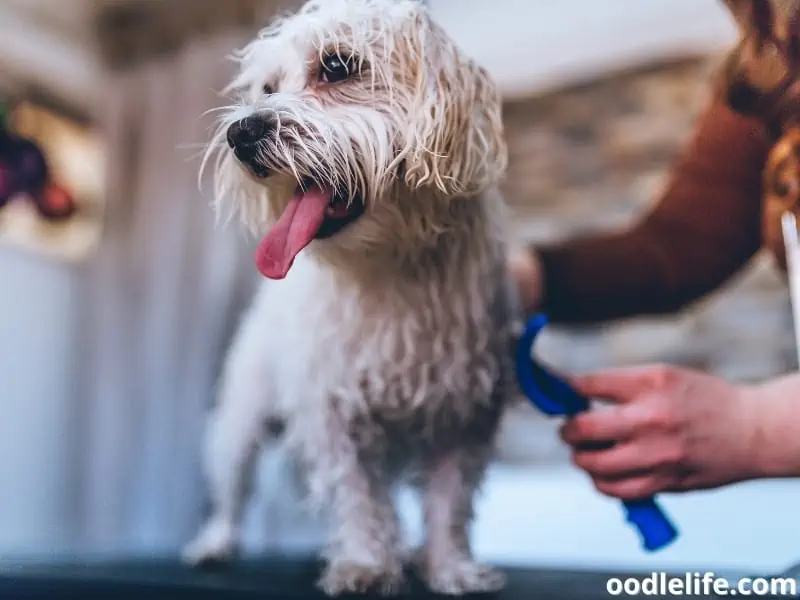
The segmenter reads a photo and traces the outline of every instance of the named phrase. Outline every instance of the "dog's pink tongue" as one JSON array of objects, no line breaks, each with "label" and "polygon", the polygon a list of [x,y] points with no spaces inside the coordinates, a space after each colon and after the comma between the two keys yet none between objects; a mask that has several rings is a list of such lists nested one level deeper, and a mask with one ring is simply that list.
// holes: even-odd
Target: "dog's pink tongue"
[{"label": "dog's pink tongue", "polygon": [[281,279],[285,277],[299,252],[303,250],[313,239],[322,225],[330,199],[330,193],[316,186],[313,186],[304,192],[299,190],[292,199],[277,222],[261,242],[257,251],[256,262],[259,271],[266,277],[272,279]]}]

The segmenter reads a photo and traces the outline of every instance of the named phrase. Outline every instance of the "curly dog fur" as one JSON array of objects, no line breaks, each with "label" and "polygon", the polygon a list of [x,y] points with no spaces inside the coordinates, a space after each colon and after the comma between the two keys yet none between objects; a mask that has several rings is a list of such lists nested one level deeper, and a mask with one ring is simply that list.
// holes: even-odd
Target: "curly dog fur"
[{"label": "curly dog fur", "polygon": [[[510,355],[518,316],[506,268],[506,206],[497,188],[508,163],[499,93],[489,75],[455,45],[419,3],[411,0],[312,0],[295,14],[277,20],[237,55],[241,69],[229,88],[237,101],[221,110],[220,126],[207,153],[214,168],[217,211],[228,218],[239,217],[251,230],[268,235],[292,201],[312,188],[345,198],[347,208],[362,202],[363,213],[333,235],[313,239],[273,280],[264,282],[228,353],[217,404],[210,417],[204,457],[214,511],[196,539],[185,550],[185,559],[194,564],[228,557],[234,551],[254,459],[267,434],[265,424],[279,419],[285,424],[281,442],[301,464],[313,505],[331,515],[331,532],[321,586],[329,595],[370,590],[395,593],[403,582],[403,545],[391,491],[401,481],[411,482],[421,493],[426,531],[424,545],[416,556],[422,578],[437,592],[455,594],[495,590],[503,586],[503,575],[473,558],[468,537],[474,499],[490,459],[502,412],[516,392]],[[270,123],[245,154],[230,135],[252,116]],[[338,68],[338,79],[324,75]]]}]

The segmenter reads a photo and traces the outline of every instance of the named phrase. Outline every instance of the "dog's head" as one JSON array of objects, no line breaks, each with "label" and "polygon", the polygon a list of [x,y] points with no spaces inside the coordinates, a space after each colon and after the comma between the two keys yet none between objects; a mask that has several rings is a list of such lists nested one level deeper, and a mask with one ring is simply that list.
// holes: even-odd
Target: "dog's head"
[{"label": "dog's head", "polygon": [[722,71],[722,81],[729,105],[741,114],[762,119],[770,125],[776,124],[783,118],[787,108],[797,109],[788,105],[794,103],[798,92],[796,84],[800,60],[800,2],[796,0],[724,0],[725,5],[734,17],[740,33],[739,43],[728,56]]},{"label": "dog's head", "polygon": [[454,199],[475,196],[499,181],[507,162],[498,90],[485,71],[463,53],[431,19],[422,5],[414,0],[312,0],[295,14],[275,21],[239,53],[240,70],[227,91],[237,95],[235,106],[227,107],[208,154],[217,153],[215,195],[218,208],[239,216],[252,230],[268,230],[257,255],[260,271],[269,278],[283,278],[298,252],[310,244],[317,253],[358,253],[423,244],[444,228]]}]

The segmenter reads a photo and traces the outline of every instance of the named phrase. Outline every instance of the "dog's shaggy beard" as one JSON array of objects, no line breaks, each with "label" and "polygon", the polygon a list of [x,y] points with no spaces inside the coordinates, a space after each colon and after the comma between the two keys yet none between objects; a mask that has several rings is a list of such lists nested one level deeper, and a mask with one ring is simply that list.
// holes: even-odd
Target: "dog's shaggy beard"
[{"label": "dog's shaggy beard", "polygon": [[[227,222],[236,216],[252,231],[257,231],[277,218],[298,186],[313,184],[330,189],[351,202],[358,196],[369,206],[392,189],[395,177],[392,166],[396,164],[392,152],[391,134],[386,122],[373,111],[363,108],[354,119],[352,107],[339,117],[333,111],[324,109],[319,101],[277,93],[259,107],[231,107],[220,123],[209,150],[209,156],[217,155],[214,170],[214,208]],[[270,173],[268,178],[261,179],[247,172],[225,144],[225,132],[230,125],[244,117],[260,113],[276,122],[272,133],[259,141],[255,162]]]}]

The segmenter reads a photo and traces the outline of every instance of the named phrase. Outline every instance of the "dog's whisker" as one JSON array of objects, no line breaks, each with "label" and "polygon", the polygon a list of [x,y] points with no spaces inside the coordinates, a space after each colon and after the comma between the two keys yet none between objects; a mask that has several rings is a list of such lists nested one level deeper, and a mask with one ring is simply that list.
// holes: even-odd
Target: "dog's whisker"
[{"label": "dog's whisker", "polygon": [[209,109],[201,113],[201,118],[212,115],[218,113],[231,113],[237,110],[239,107],[235,105],[229,105],[225,106],[214,107]]}]

